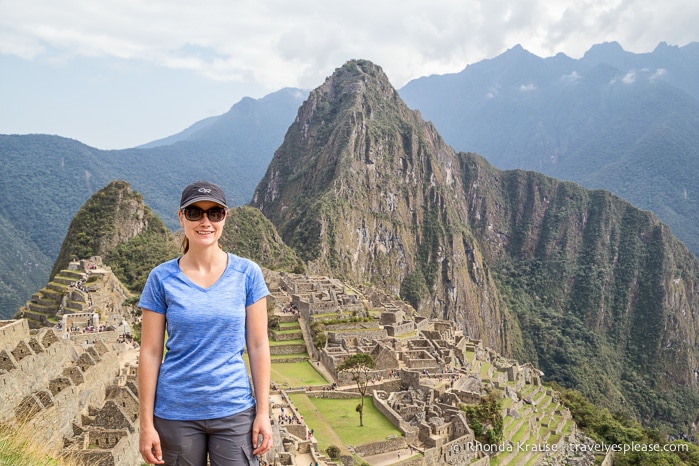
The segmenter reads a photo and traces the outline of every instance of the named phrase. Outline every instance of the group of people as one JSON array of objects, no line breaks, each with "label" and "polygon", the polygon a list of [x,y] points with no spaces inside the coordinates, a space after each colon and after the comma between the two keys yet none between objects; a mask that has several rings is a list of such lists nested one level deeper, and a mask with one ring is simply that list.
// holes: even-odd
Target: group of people
[{"label": "group of people", "polygon": [[[291,424],[301,424],[301,420],[297,417],[295,413],[288,414],[282,405],[280,408],[280,413],[278,416],[278,421],[280,425]],[[283,396],[282,394],[282,398],[284,398]]]},{"label": "group of people", "polygon": [[300,421],[296,415],[292,415],[281,413],[278,416],[278,421],[280,425],[285,426],[283,425],[294,424],[300,424]]},{"label": "group of people", "polygon": [[[100,325],[98,328],[92,325],[88,325],[84,327],[80,327],[75,325],[71,325],[73,326],[66,327],[65,331],[68,333],[72,332],[89,333],[97,333],[106,331],[104,325]],[[63,324],[59,321],[56,325],[57,330],[63,330]]]}]

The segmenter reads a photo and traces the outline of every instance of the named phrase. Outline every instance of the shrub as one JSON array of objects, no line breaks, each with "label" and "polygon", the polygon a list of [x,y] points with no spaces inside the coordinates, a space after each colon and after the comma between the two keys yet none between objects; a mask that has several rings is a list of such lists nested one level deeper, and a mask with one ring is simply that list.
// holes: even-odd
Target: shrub
[{"label": "shrub", "polygon": [[325,450],[329,458],[333,459],[331,460],[336,460],[340,458],[340,455],[341,451],[339,447],[335,445],[330,445]]}]

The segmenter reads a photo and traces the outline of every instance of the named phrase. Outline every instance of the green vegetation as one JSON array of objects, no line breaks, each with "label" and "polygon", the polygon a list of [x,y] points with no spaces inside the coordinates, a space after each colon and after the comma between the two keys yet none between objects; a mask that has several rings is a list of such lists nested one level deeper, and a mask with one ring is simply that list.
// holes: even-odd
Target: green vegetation
[{"label": "green vegetation", "polygon": [[[503,418],[501,412],[501,402],[500,398],[494,391],[490,391],[485,398],[482,398],[480,404],[470,405],[461,405],[460,408],[465,414],[477,440],[483,444],[496,445],[502,441],[503,435]],[[515,438],[512,442],[516,443],[520,439]]]},{"label": "green vegetation", "polygon": [[309,361],[305,362],[286,363],[278,362],[272,363],[271,376],[272,381],[278,383],[284,383],[291,387],[325,386],[329,383],[313,366]]},{"label": "green vegetation", "polygon": [[337,445],[346,453],[346,445],[361,445],[382,440],[389,436],[400,436],[401,432],[388,421],[374,405],[371,397],[367,397],[365,404],[364,413],[366,424],[372,428],[368,429],[358,425],[356,416],[354,414],[355,407],[358,403],[358,399],[336,399],[310,398],[300,393],[291,393],[290,397],[295,406],[303,417],[306,424],[314,430],[314,435],[318,441],[320,450],[323,451],[331,445]]},{"label": "green vegetation", "polygon": [[331,460],[336,460],[340,458],[341,452],[340,448],[338,446],[334,445],[329,445],[325,450],[328,456]]},{"label": "green vegetation", "polygon": [[424,276],[420,270],[418,270],[407,275],[401,283],[400,290],[400,297],[410,304],[416,309],[419,309],[420,302],[424,299],[429,296],[429,290]]},{"label": "green vegetation", "polygon": [[250,207],[244,206],[230,210],[220,241],[223,248],[240,256],[251,259],[272,270],[277,270],[295,273],[304,273],[306,268],[303,262],[292,249],[286,246],[270,221],[257,209]]},{"label": "green vegetation", "polygon": [[562,403],[570,410],[574,420],[579,428],[588,436],[599,443],[609,445],[631,445],[636,444],[641,446],[656,445],[664,446],[673,443],[670,449],[682,449],[680,445],[685,445],[687,451],[632,451],[621,454],[615,454],[614,466],[627,466],[636,465],[640,466],[665,465],[699,465],[699,449],[697,445],[681,441],[667,442],[662,434],[656,430],[645,428],[636,421],[618,414],[613,414],[607,409],[599,408],[590,403],[578,390],[566,389],[552,382],[552,387],[560,393]]},{"label": "green vegetation", "polygon": [[177,245],[169,237],[169,233],[161,222],[156,228],[152,226],[157,222],[151,222],[147,230],[124,243],[118,245],[103,258],[104,262],[109,265],[114,273],[129,290],[136,293],[140,293],[152,268],[164,261],[176,257],[179,252]]},{"label": "green vegetation", "polygon": [[[71,260],[87,259],[92,256],[102,256],[105,264],[111,267],[118,279],[132,292],[140,293],[148,274],[153,267],[166,260],[175,257],[178,251],[172,235],[163,222],[154,215],[144,203],[142,196],[130,188],[129,184],[123,181],[115,181],[93,195],[81,208],[72,221],[51,275],[53,277],[60,271],[66,268]],[[125,230],[130,227],[139,232],[135,234]],[[140,232],[141,225],[146,227]]]},{"label": "green vegetation", "polygon": [[31,440],[31,433],[20,430],[12,430],[2,427],[0,430],[0,465],[17,466],[72,466],[69,462],[59,459],[54,458],[42,452],[41,447]]},{"label": "green vegetation", "polygon": [[[571,183],[559,182],[536,173],[514,171],[503,173],[502,204],[512,211],[503,216],[503,222],[508,222],[512,241],[508,251],[491,264],[491,270],[506,309],[512,316],[513,355],[518,360],[531,362],[543,371],[546,379],[580,391],[594,403],[625,416],[638,418],[643,424],[670,433],[682,432],[692,421],[699,407],[699,392],[685,388],[688,383],[681,374],[688,362],[671,356],[662,343],[663,327],[674,311],[665,305],[668,274],[688,277],[693,283],[698,279],[697,263],[685,258],[682,246],[647,212],[643,212],[603,191],[588,191]],[[538,203],[548,198],[546,210]]]}]

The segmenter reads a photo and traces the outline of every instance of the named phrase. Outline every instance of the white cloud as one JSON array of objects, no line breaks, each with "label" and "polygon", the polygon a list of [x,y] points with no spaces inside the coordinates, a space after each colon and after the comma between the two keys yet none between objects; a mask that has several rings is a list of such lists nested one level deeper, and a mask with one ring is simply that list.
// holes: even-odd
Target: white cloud
[{"label": "white cloud", "polygon": [[620,80],[625,84],[633,84],[636,80],[637,75],[635,70],[631,70]]},{"label": "white cloud", "polygon": [[522,92],[530,92],[537,89],[536,85],[532,83],[527,83],[529,84],[521,84],[519,88],[519,91]]},{"label": "white cloud", "polygon": [[[517,44],[543,58],[561,52],[577,59],[594,44],[614,40],[631,52],[650,52],[661,40],[677,46],[698,40],[696,26],[699,21],[699,3],[682,0],[653,1],[649,0],[522,0],[515,2],[503,0],[356,0],[352,2],[332,2],[325,0],[204,0],[198,3],[187,0],[102,0],[93,3],[82,0],[0,0],[0,56],[21,58],[45,72],[47,66],[60,66],[67,70],[76,69],[87,60],[161,72],[192,73],[204,82],[211,81],[239,89],[218,98],[232,98],[227,107],[255,88],[258,97],[283,87],[315,88],[348,59],[366,58],[381,66],[397,89],[419,76],[458,72],[469,64],[496,56]],[[0,119],[0,133],[7,132],[5,122]],[[152,105],[142,99],[130,105]],[[139,86],[137,78],[129,86]]]},{"label": "white cloud", "polygon": [[[194,69],[210,77],[225,80],[254,79],[271,89],[286,86],[316,86],[339,65],[352,58],[367,58],[382,66],[397,87],[420,75],[458,71],[469,63],[496,56],[519,42],[531,52],[544,56],[563,52],[575,57],[580,55],[592,45],[605,40],[617,40],[630,50],[641,47],[646,51],[661,40],[683,42],[696,39],[694,24],[680,18],[674,23],[687,24],[687,28],[659,36],[643,28],[654,15],[674,8],[667,1],[661,6],[649,1],[609,0],[589,0],[583,3],[546,0],[523,0],[515,3],[502,0],[434,0],[428,3],[418,0],[331,2],[320,0],[300,0],[293,2],[278,0],[209,0],[199,3],[181,0],[155,0],[149,2],[102,0],[98,3],[78,0],[26,0],[0,3],[1,52],[31,58],[53,53],[146,60],[166,67]],[[699,21],[699,6],[684,6],[680,9],[689,17]],[[208,50],[212,56],[189,59],[188,53],[198,54],[197,50]]]},{"label": "white cloud", "polygon": [[655,70],[655,71],[649,78],[650,81],[654,81],[658,79],[667,74],[667,70],[663,68],[660,68]]},{"label": "white cloud", "polygon": [[582,78],[582,77],[578,72],[574,70],[574,71],[567,75],[563,75],[560,79],[565,83],[572,84],[577,84]]}]

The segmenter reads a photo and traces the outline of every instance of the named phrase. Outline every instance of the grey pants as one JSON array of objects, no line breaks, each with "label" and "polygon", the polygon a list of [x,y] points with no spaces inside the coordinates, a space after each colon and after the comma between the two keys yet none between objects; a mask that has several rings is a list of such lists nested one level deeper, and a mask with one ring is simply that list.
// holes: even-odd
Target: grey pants
[{"label": "grey pants", "polygon": [[245,411],[223,418],[198,421],[184,421],[170,420],[154,417],[154,426],[159,433],[165,466],[207,466],[207,453],[211,466],[240,466],[259,465],[257,457],[252,454],[252,426],[256,413],[255,406]]}]

